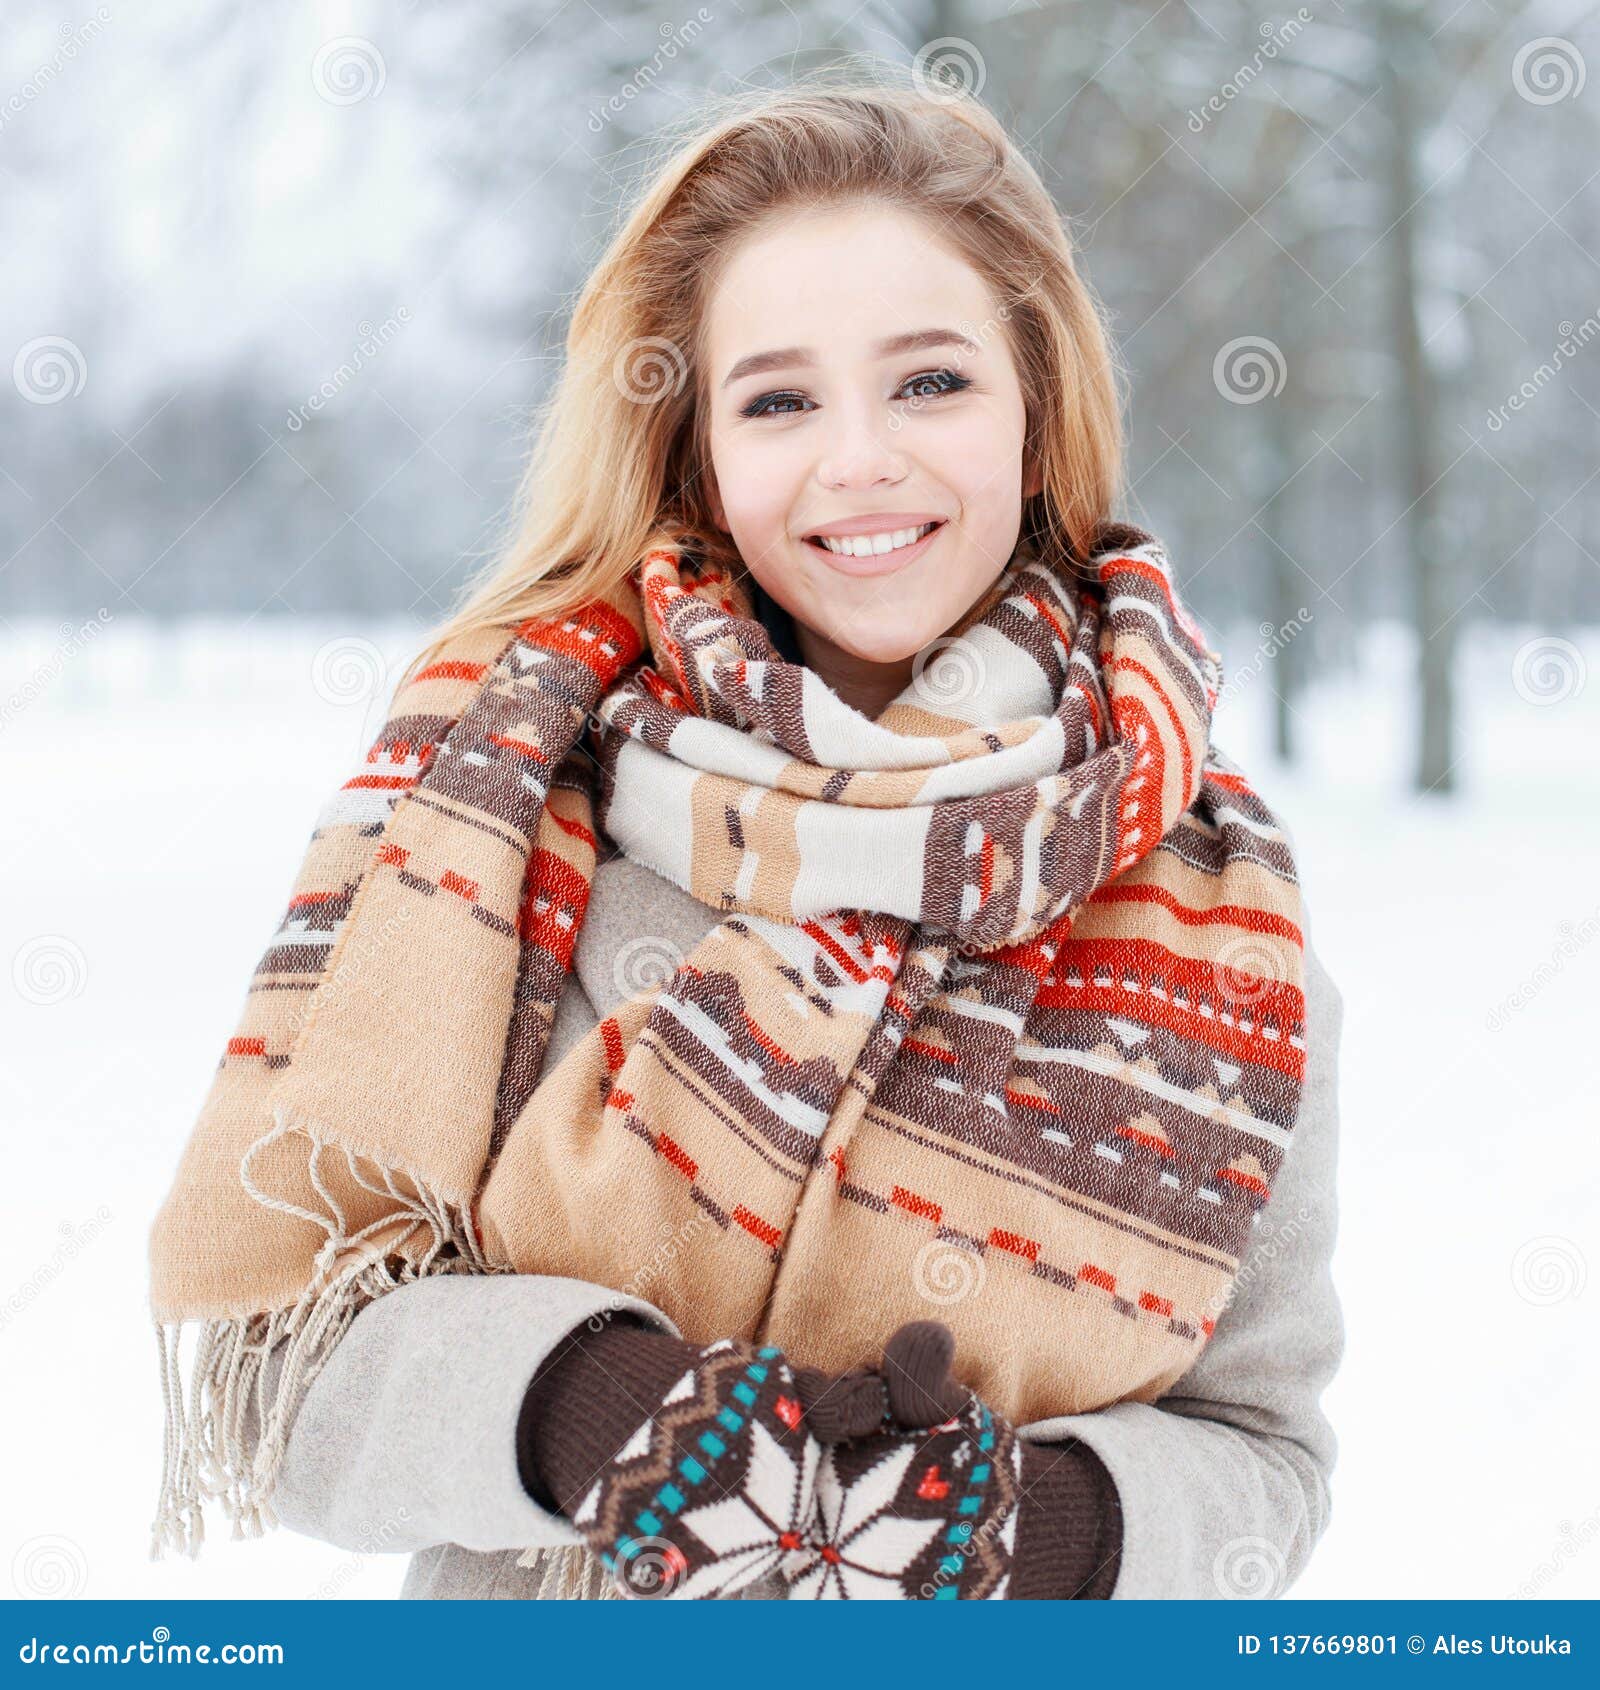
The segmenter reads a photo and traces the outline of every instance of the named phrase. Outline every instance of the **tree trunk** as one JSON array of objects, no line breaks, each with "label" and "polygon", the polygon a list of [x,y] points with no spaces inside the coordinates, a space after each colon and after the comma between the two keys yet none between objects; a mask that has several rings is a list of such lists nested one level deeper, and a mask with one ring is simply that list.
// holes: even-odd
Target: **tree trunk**
[{"label": "tree trunk", "polygon": [[1416,172],[1419,142],[1416,94],[1429,70],[1429,52],[1421,36],[1422,19],[1406,0],[1377,0],[1377,16],[1385,73],[1380,97],[1388,120],[1388,155],[1385,173],[1389,231],[1377,248],[1385,273],[1388,338],[1402,374],[1396,455],[1399,491],[1408,506],[1397,524],[1410,565],[1413,613],[1418,635],[1419,740],[1416,747],[1415,782],[1420,791],[1453,791],[1454,735],[1453,659],[1457,630],[1450,586],[1454,563],[1442,543],[1438,488],[1438,394],[1423,344],[1417,310],[1417,282],[1422,221]]}]

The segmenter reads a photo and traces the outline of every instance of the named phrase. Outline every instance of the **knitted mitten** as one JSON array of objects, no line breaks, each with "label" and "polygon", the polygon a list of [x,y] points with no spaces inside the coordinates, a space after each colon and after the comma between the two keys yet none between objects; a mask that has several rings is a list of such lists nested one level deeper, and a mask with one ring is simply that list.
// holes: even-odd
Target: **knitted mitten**
[{"label": "knitted mitten", "polygon": [[524,1486],[539,1503],[565,1512],[628,1595],[703,1598],[730,1596],[776,1569],[785,1552],[799,1546],[815,1512],[815,1483],[821,1447],[814,1428],[847,1438],[881,1421],[883,1396],[873,1371],[833,1378],[812,1369],[794,1370],[777,1347],[724,1339],[698,1347],[620,1315],[595,1334],[580,1328],[531,1382],[517,1430],[518,1462]]},{"label": "knitted mitten", "polygon": [[952,1377],[953,1335],[941,1322],[922,1321],[904,1324],[885,1344],[882,1369],[887,1412],[881,1429],[825,1450],[817,1482],[818,1520],[805,1545],[784,1557],[781,1567],[792,1597],[878,1599],[1055,1599],[1109,1595],[1117,1575],[1122,1523],[1114,1483],[1093,1452],[1074,1440],[1059,1446],[1018,1439],[1012,1424]]},{"label": "knitted mitten", "polygon": [[1009,1423],[971,1395],[966,1406],[952,1417],[923,1431],[879,1433],[826,1449],[816,1483],[817,1521],[803,1546],[785,1555],[781,1567],[792,1597],[875,1599],[999,1598],[1007,1595],[1016,1537],[1016,1502],[1021,1480],[1021,1448]]}]

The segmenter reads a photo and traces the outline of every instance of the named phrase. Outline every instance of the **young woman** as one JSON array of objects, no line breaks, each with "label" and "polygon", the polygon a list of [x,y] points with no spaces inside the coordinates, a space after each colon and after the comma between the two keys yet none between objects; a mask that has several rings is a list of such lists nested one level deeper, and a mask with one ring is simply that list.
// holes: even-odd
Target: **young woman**
[{"label": "young woman", "polygon": [[[413,664],[365,766],[328,807],[152,1237],[152,1292],[169,1407],[157,1545],[198,1546],[202,1497],[222,1493],[239,1533],[274,1521],[352,1549],[415,1550],[403,1593],[422,1596],[1172,1597],[1280,1593],[1302,1569],[1327,1520],[1335,1440],[1318,1402],[1343,1345],[1331,1279],[1340,995],[1311,950],[1289,838],[1209,734],[1221,663],[1180,601],[1160,542],[1112,518],[1121,485],[1116,380],[1099,314],[1042,184],[986,109],[938,89],[816,85],[740,105],[679,150],[641,199],[582,292],[507,554]],[[176,1332],[201,1323],[192,1392],[180,1385]]]}]

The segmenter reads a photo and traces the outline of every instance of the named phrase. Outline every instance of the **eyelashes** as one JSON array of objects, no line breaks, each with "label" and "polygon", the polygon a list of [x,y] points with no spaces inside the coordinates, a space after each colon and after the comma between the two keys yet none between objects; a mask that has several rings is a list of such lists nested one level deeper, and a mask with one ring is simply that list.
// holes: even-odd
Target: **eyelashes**
[{"label": "eyelashes", "polygon": [[[917,383],[938,381],[943,384],[933,392],[913,395],[913,398],[922,400],[942,398],[966,390],[972,386],[972,380],[946,367],[911,375],[901,386],[901,390]],[[785,416],[799,413],[789,410],[768,410],[767,406],[793,401],[806,401],[806,395],[797,390],[786,390],[760,395],[740,408],[739,416],[752,419],[765,416]]]},{"label": "eyelashes", "polygon": [[940,369],[922,373],[909,378],[902,386],[908,386],[925,381],[938,381],[944,384],[932,393],[912,396],[916,398],[938,398],[958,393],[973,386],[971,379],[947,368]]}]

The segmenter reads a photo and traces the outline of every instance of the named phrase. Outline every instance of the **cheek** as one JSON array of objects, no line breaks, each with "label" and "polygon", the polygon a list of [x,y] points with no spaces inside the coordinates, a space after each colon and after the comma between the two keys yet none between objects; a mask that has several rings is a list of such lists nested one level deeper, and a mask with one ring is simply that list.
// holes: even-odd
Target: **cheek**
[{"label": "cheek", "polygon": [[989,409],[971,412],[941,445],[941,460],[952,486],[969,506],[1002,505],[1015,493],[1020,493],[1022,470],[1022,440],[1018,418]]},{"label": "cheek", "polygon": [[780,453],[730,444],[713,451],[712,463],[726,520],[734,531],[769,538],[774,530],[783,530],[794,499],[791,472]]}]

